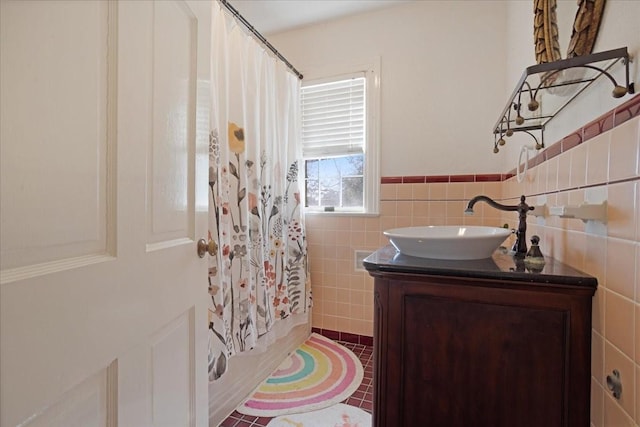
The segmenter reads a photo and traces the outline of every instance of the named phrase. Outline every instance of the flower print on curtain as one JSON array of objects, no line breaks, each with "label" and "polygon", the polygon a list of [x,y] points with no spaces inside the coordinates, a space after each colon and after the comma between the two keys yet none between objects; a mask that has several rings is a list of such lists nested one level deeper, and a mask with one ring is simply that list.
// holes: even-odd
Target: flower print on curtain
[{"label": "flower print on curtain", "polygon": [[212,260],[209,277],[210,311],[209,375],[212,381],[225,372],[229,356],[257,348],[265,348],[298,324],[307,323],[309,302],[306,243],[300,203],[298,163],[299,148],[298,142],[299,80],[280,63],[273,58],[215,2],[213,19],[212,102],[209,181],[210,191],[209,236],[219,243],[218,259]]}]

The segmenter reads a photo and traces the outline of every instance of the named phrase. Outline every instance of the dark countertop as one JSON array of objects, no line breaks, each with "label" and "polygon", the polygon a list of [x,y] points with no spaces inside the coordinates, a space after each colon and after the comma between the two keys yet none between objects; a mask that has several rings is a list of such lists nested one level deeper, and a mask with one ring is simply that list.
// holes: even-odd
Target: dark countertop
[{"label": "dark countertop", "polygon": [[545,257],[545,265],[541,272],[533,272],[526,268],[523,261],[514,258],[500,249],[495,252],[491,258],[476,260],[441,260],[415,257],[401,254],[392,246],[388,245],[368,256],[363,262],[364,267],[370,272],[389,272],[423,274],[472,278],[544,283],[550,283],[582,286],[596,289],[598,279],[549,257]]}]

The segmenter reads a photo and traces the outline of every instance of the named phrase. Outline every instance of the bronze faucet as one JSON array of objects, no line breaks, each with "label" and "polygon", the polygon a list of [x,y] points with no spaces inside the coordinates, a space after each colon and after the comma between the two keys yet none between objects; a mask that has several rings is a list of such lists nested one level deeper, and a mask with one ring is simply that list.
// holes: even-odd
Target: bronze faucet
[{"label": "bronze faucet", "polygon": [[526,235],[526,220],[527,212],[535,208],[526,204],[524,194],[520,198],[520,203],[517,205],[504,205],[499,203],[484,195],[478,195],[469,201],[465,214],[473,214],[473,206],[479,201],[483,201],[495,208],[504,211],[517,211],[519,215],[519,222],[517,231],[515,232],[516,236],[516,241],[512,249],[515,257],[522,258],[527,254]]}]

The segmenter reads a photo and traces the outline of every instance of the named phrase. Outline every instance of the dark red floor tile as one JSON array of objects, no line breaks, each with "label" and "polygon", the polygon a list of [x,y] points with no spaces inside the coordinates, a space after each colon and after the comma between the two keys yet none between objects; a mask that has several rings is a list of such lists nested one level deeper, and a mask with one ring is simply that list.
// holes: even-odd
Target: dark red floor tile
[{"label": "dark red floor tile", "polygon": [[363,399],[366,393],[365,391],[357,390],[352,394],[352,397],[360,399]]},{"label": "dark red floor tile", "polygon": [[347,404],[351,406],[359,407],[359,406],[362,401],[362,400],[354,398],[355,397],[350,397],[344,402]]}]

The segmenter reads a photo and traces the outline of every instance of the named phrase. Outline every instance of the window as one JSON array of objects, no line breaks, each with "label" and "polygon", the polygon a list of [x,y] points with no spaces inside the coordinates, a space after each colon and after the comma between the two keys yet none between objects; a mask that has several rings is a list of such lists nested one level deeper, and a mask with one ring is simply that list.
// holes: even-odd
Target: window
[{"label": "window", "polygon": [[305,206],[308,211],[337,212],[377,213],[379,180],[378,164],[377,121],[377,74],[374,69],[321,80],[316,79],[304,83],[301,92],[302,128],[302,150],[305,163]]}]

